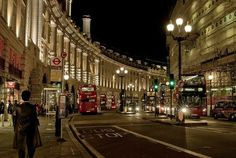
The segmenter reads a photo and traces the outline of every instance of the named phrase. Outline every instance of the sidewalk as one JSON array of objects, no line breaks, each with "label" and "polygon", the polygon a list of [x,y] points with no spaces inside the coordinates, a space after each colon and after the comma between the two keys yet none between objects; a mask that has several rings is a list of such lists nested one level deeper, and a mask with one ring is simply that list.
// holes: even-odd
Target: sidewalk
[{"label": "sidewalk", "polygon": [[[81,144],[79,144],[77,140],[74,137],[70,129],[68,124],[69,122],[69,118],[65,119],[62,120],[63,132],[63,136],[62,137],[67,141],[63,142],[58,142],[58,137],[55,137],[55,118],[53,117],[49,118],[43,117],[39,117],[40,123],[39,129],[43,145],[42,147],[36,149],[35,157],[33,158],[85,158],[90,157],[88,153]],[[0,127],[0,157],[9,158],[17,158],[17,150],[13,149],[12,150],[13,132],[13,127],[9,127],[8,123],[6,121],[4,127]]]},{"label": "sidewalk", "polygon": [[142,117],[144,119],[149,120],[153,122],[156,122],[164,124],[173,125],[184,126],[188,127],[197,126],[204,126],[208,125],[208,122],[206,120],[196,119],[185,119],[185,122],[177,122],[175,118],[170,119],[170,118],[165,115],[159,115],[156,117],[155,118],[154,113],[147,113],[143,112]]}]

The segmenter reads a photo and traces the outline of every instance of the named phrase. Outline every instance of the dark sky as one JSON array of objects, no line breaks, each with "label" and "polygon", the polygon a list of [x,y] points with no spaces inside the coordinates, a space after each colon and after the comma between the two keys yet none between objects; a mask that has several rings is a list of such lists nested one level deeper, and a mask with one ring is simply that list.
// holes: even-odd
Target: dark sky
[{"label": "dark sky", "polygon": [[142,1],[114,0],[74,0],[72,6],[72,17],[76,22],[76,23],[82,30],[82,16],[88,13],[91,17],[91,35],[93,41],[99,41],[103,45],[120,53],[128,55],[132,57],[142,59],[146,58],[156,60],[163,62],[166,62],[166,58],[167,52],[165,48],[165,26],[169,20],[170,11],[173,7],[176,0],[157,0],[159,1],[151,0]]}]

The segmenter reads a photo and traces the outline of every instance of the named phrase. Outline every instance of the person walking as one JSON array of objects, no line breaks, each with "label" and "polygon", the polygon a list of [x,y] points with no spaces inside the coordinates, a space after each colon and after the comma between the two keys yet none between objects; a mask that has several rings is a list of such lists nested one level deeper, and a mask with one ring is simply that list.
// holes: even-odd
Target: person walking
[{"label": "person walking", "polygon": [[155,116],[156,118],[159,114],[159,109],[156,105],[155,107]]},{"label": "person walking", "polygon": [[33,158],[34,156],[35,151],[37,147],[42,146],[42,144],[38,128],[39,122],[37,116],[36,108],[35,105],[31,104],[29,101],[31,94],[31,92],[27,90],[24,90],[21,95],[23,102],[22,104],[16,106],[16,124],[14,132],[15,136],[14,134],[13,148],[18,149],[18,158],[25,158],[26,154],[25,152],[25,148],[27,147],[28,153],[28,158]]},{"label": "person walking", "polygon": [[18,104],[17,100],[14,100],[13,109],[13,111],[12,116],[14,129],[15,129],[16,121],[16,106],[18,106]]},{"label": "person walking", "polygon": [[3,100],[1,100],[0,107],[0,115],[2,123],[2,127],[4,127],[4,117],[5,105]]},{"label": "person walking", "polygon": [[8,101],[8,109],[7,107],[8,116],[9,126],[13,126],[14,125],[13,120],[13,105],[9,99]]}]

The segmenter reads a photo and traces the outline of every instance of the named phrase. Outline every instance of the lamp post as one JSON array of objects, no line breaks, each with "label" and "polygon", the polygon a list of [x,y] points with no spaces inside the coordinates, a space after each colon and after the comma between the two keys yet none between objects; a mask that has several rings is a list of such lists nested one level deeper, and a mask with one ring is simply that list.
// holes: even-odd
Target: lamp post
[{"label": "lamp post", "polygon": [[131,82],[128,86],[128,87],[130,91],[131,104],[133,101],[132,102],[133,97],[133,94],[132,93],[134,86]]},{"label": "lamp post", "polygon": [[[67,80],[69,79],[69,75],[66,73],[64,76],[65,85],[67,86]],[[68,91],[67,87],[65,87],[64,90]]]},{"label": "lamp post", "polygon": [[181,52],[181,42],[187,39],[188,35],[192,30],[192,26],[188,24],[188,21],[184,28],[185,33],[186,33],[188,34],[184,36],[183,34],[184,32],[182,31],[183,19],[181,18],[177,18],[176,20],[176,24],[178,28],[178,32],[176,36],[173,34],[174,28],[175,30],[175,26],[170,20],[170,22],[167,26],[167,31],[170,32],[171,36],[172,36],[173,40],[177,41],[178,45],[178,70],[179,68],[178,73],[178,79],[181,80],[181,72],[182,72],[181,68],[182,64],[181,61],[182,63]]},{"label": "lamp post", "polygon": [[210,92],[210,116],[212,113],[212,85],[213,75],[209,75],[208,78],[210,86],[209,88]]},{"label": "lamp post", "polygon": [[[64,142],[65,140],[62,136],[62,131],[63,133],[62,127],[61,118],[65,116],[62,116],[66,114],[65,113],[61,113],[61,108],[63,109],[66,110],[66,107],[63,107],[63,108],[60,106],[62,105],[57,105],[56,111],[56,115],[55,128],[56,126],[55,132],[55,136],[60,136],[57,141],[60,142]],[[67,70],[64,76],[63,74],[62,81],[61,90],[61,94],[65,93],[64,92],[64,88],[65,80],[67,84],[67,79],[68,81],[69,77]],[[63,100],[65,101],[64,106],[66,106],[66,99]],[[60,104],[60,100],[61,100],[59,96],[59,101],[58,103]]]},{"label": "lamp post", "polygon": [[129,71],[124,68],[124,67],[120,67],[120,68],[116,70],[116,74],[121,78],[121,85],[120,83],[121,87],[120,90],[121,88],[120,97],[120,111],[123,112],[124,104],[124,94],[123,83],[123,79],[128,72]]}]

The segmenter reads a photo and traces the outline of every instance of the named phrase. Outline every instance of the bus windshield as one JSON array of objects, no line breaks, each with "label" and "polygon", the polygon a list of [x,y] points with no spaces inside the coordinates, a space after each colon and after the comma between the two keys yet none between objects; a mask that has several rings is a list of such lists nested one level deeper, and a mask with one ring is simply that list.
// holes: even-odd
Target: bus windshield
[{"label": "bus windshield", "polygon": [[182,78],[182,82],[177,86],[179,87],[180,99],[181,104],[189,107],[200,106],[205,106],[206,102],[206,84],[204,75],[183,75]]},{"label": "bus windshield", "polygon": [[189,107],[200,106],[204,104],[205,103],[205,99],[207,99],[199,96],[182,96],[181,100],[182,104],[188,106]]}]

